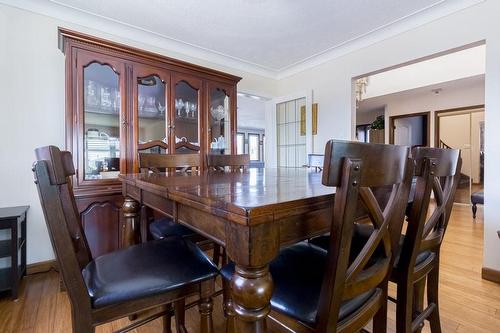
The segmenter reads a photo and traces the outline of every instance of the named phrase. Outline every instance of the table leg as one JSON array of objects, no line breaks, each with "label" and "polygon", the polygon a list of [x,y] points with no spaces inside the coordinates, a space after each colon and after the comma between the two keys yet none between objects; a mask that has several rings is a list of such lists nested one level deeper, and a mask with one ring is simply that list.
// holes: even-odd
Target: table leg
[{"label": "table leg", "polygon": [[122,207],[123,214],[125,219],[122,229],[122,234],[121,247],[124,248],[128,247],[128,246],[140,243],[140,213],[139,215],[140,208],[140,204],[135,200],[129,197],[125,197]]},{"label": "table leg", "polygon": [[236,265],[235,272],[231,281],[231,292],[233,309],[236,314],[238,319],[236,323],[236,332],[247,333],[256,333],[267,332],[266,322],[266,318],[270,310],[270,303],[273,287],[273,282],[268,265],[259,268],[253,267],[245,267]]}]

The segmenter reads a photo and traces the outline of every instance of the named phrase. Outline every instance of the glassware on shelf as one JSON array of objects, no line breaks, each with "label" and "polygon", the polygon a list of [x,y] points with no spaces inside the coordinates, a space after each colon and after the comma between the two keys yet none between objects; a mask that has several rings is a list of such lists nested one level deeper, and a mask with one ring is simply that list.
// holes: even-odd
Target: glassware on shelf
[{"label": "glassware on shelf", "polygon": [[117,112],[120,110],[121,106],[121,96],[119,90],[115,89],[114,91],[113,108],[114,111]]},{"label": "glassware on shelf", "polygon": [[190,106],[191,116],[192,118],[196,118],[197,104],[195,103],[191,103]]},{"label": "glassware on shelf", "polygon": [[111,93],[111,89],[108,87],[101,87],[101,107],[105,109],[111,109],[112,105]]},{"label": "glassware on shelf", "polygon": [[139,112],[142,112],[143,110],[146,99],[143,95],[139,94],[138,99],[138,108]]},{"label": "glassware on shelf", "polygon": [[185,114],[186,119],[189,116],[189,112],[191,105],[192,104],[188,101],[187,100],[184,104]]},{"label": "glassware on shelf", "polygon": [[212,117],[218,121],[222,120],[222,119],[226,118],[227,114],[226,110],[223,105],[219,105],[215,108],[212,107],[210,110]]},{"label": "glassware on shelf", "polygon": [[155,96],[148,96],[146,99],[146,101],[144,107],[144,111],[149,112],[156,112],[155,100],[156,102]]},{"label": "glassware on shelf", "polygon": [[97,86],[96,82],[93,81],[88,79],[85,91],[85,98],[86,104],[87,106],[96,107],[99,105],[99,99]]},{"label": "glassware on shelf", "polygon": [[163,115],[165,113],[166,107],[167,106],[162,106],[160,100],[157,105],[157,109],[160,115]]},{"label": "glassware on shelf", "polygon": [[185,105],[182,99],[180,98],[175,100],[175,107],[177,111],[177,116],[179,117],[181,116],[181,112]]}]

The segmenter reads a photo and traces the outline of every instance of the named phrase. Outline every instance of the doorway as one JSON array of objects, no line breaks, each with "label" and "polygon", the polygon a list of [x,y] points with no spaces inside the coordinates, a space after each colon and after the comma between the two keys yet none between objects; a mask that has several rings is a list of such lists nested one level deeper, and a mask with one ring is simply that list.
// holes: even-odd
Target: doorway
[{"label": "doorway", "polygon": [[422,112],[424,113],[408,114],[404,115],[392,116],[389,119],[390,126],[389,127],[389,143],[391,144],[411,146],[413,147],[420,146],[430,146],[430,112]]},{"label": "doorway", "polygon": [[484,119],[484,105],[447,110],[437,111],[435,115],[436,129],[436,139],[435,146],[442,148],[461,149],[462,167],[460,182],[455,197],[455,202],[460,203],[470,204],[471,194],[477,192],[484,191],[484,128],[485,124]]}]

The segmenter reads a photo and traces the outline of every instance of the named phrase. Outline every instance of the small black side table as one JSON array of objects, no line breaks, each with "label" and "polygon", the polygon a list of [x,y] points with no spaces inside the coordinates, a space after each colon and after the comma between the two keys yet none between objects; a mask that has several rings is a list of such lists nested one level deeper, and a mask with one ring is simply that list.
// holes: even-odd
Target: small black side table
[{"label": "small black side table", "polygon": [[[18,298],[18,290],[20,279],[26,275],[26,217],[29,206],[19,206],[17,207],[12,207],[0,208],[0,230],[5,229],[11,229],[11,238],[9,239],[0,241],[0,258],[4,258],[11,257],[11,267],[0,268],[0,291],[11,290],[13,300]],[[20,264],[19,261],[18,254],[19,250],[21,253]]]}]

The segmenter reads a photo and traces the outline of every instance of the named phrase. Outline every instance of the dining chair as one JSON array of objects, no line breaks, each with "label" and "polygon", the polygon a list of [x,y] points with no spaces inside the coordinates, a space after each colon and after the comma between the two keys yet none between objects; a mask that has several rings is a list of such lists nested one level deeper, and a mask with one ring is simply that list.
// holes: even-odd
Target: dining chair
[{"label": "dining chair", "polygon": [[[247,154],[230,155],[214,154],[207,154],[207,165],[209,170],[216,171],[226,171],[233,172],[240,171],[248,169],[250,162],[250,156]],[[223,301],[224,313],[227,313],[226,305],[229,297],[228,292],[229,285],[227,280],[223,279],[222,281],[223,287]],[[224,248],[221,255],[222,261],[223,266],[227,264],[227,254]],[[214,246],[214,258],[218,257],[221,250],[221,246]],[[218,264],[218,260],[216,263]]]},{"label": "dining chair", "polygon": [[[139,169],[141,173],[158,173],[162,172],[179,173],[194,173],[199,170],[201,163],[200,154],[161,154],[139,153]],[[151,211],[144,206],[141,210],[145,216],[141,218],[147,223],[141,223],[141,235],[143,242],[147,240],[147,226],[149,226],[149,231],[154,239],[163,239],[170,236],[176,236],[196,238],[201,238],[193,230],[178,223],[170,216],[154,219]]]},{"label": "dining chair", "polygon": [[[390,279],[397,284],[397,299],[388,298],[396,303],[396,316],[397,332],[414,332],[420,330],[425,320],[429,320],[432,332],[441,332],[438,303],[439,260],[440,248],[450,216],[453,204],[453,199],[460,180],[461,162],[459,155],[459,150],[451,149],[417,147],[412,150],[412,157],[416,166],[415,169],[411,196],[412,200],[406,212],[408,222],[405,234],[401,236],[399,249]],[[364,244],[373,232],[373,227],[359,224],[355,228],[353,239],[354,244]],[[324,235],[310,241],[314,244],[326,248],[329,241]],[[427,281],[427,307],[423,310],[425,285]],[[435,203],[431,203],[431,196],[433,192]],[[359,251],[359,245],[355,251]]]},{"label": "dining chair", "polygon": [[[304,241],[281,250],[276,259],[269,264],[274,286],[270,307],[275,311],[297,320],[311,332],[358,332],[373,318],[373,332],[386,332],[387,310],[387,287],[395,252],[402,226],[413,170],[408,148],[400,146],[338,141],[330,140],[326,146],[322,184],[336,188],[331,227],[332,238],[327,251]],[[359,253],[350,253],[356,211],[359,205],[363,205],[375,230]],[[373,193],[373,188],[386,188],[389,192],[389,199],[385,205],[380,206]],[[228,332],[234,329],[235,312],[230,296],[227,306]],[[231,280],[234,270],[234,264],[228,264],[221,271],[224,279]],[[377,248],[382,248],[381,254],[374,255]]]},{"label": "dining chair", "polygon": [[[430,323],[432,333],[441,332],[438,302],[440,249],[450,217],[455,193],[460,180],[461,164],[460,151],[456,149],[426,148],[419,147],[412,150],[412,154],[416,166],[415,171],[416,185],[413,203],[408,218],[408,222],[405,235],[400,238],[401,248],[399,256],[394,265],[390,281],[397,283],[397,300],[391,299],[396,302],[396,320],[397,332],[405,333],[419,331],[422,327],[426,318]],[[424,310],[424,292],[427,281],[427,306]],[[430,199],[433,193],[434,202]]]},{"label": "dining chair", "polygon": [[[33,167],[34,177],[49,234],[63,281],[67,290],[71,306],[73,332],[78,333],[94,332],[96,326],[149,309],[168,304],[192,295],[201,294],[199,308],[201,319],[201,331],[207,333],[213,332],[212,314],[212,296],[218,271],[216,267],[196,245],[185,239],[177,237],[136,245],[97,257],[92,258],[77,209],[71,184],[71,178],[75,173],[71,153],[66,151],[60,151],[56,146],[46,146],[35,150],[37,160]],[[154,319],[164,316],[163,332],[171,333],[171,310],[132,323],[121,331],[128,331]],[[176,318],[178,331],[185,332],[183,318]]]},{"label": "dining chair", "polygon": [[230,155],[214,154],[207,154],[207,165],[210,170],[222,171],[226,171],[227,168],[231,171],[236,171],[243,170],[248,168],[250,164],[250,156],[247,154]]}]

